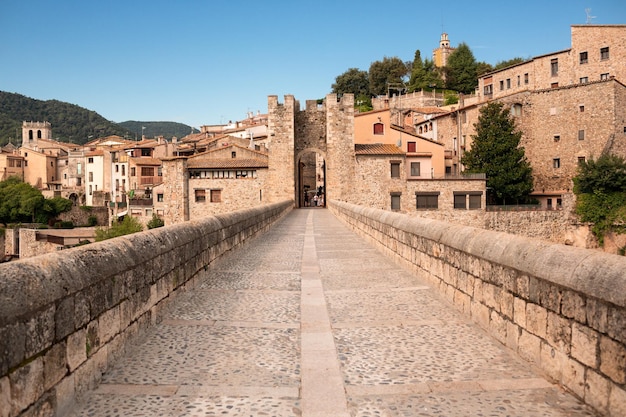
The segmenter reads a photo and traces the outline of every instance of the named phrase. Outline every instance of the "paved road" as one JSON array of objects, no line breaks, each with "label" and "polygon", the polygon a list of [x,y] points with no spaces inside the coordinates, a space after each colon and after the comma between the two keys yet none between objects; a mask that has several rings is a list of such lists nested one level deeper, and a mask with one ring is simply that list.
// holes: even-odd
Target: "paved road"
[{"label": "paved road", "polygon": [[72,416],[108,417],[151,416],[301,416],[305,417],[488,416],[587,416],[592,414],[574,398],[561,391],[437,297],[431,289],[412,274],[394,264],[345,227],[327,209],[313,208],[295,210],[266,234],[214,263],[194,290],[180,295],[162,323],[156,326],[137,347],[104,376],[103,383]]}]

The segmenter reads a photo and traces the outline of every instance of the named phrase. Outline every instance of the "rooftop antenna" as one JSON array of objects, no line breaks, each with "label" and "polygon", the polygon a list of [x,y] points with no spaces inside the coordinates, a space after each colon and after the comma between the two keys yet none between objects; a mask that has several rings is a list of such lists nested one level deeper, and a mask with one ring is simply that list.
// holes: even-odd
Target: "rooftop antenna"
[{"label": "rooftop antenna", "polygon": [[586,8],[585,10],[587,18],[586,19],[586,24],[591,24],[593,19],[597,17],[596,16],[592,16],[591,13],[591,8]]}]

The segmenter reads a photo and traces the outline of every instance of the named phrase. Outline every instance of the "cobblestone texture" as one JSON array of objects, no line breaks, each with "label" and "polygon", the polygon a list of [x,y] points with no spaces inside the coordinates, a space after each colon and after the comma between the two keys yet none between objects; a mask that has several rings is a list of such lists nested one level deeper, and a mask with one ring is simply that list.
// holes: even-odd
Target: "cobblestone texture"
[{"label": "cobblestone texture", "polygon": [[[296,210],[267,233],[217,261],[204,272],[196,287],[178,296],[162,319],[131,352],[105,373],[101,385],[74,409],[72,417],[189,416],[321,416],[315,404],[302,399],[301,349],[334,343],[347,409],[351,417],[437,416],[592,416],[592,412],[575,398],[549,383],[530,367],[450,307],[417,277],[396,265],[348,230],[325,209]],[[312,266],[322,284],[332,335],[323,341],[301,336],[300,331],[310,325],[301,321],[301,280],[304,269],[310,276]],[[313,236],[316,251],[315,265],[303,263],[304,236]],[[305,226],[312,221],[312,231]]]}]

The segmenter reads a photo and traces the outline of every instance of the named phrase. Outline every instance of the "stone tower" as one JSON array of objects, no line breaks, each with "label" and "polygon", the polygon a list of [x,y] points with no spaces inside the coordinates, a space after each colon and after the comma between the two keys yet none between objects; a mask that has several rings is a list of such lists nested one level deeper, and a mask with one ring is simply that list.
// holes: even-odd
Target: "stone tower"
[{"label": "stone tower", "polygon": [[162,159],[162,171],[163,177],[168,179],[164,182],[163,199],[165,203],[163,220],[165,225],[169,225],[189,220],[189,181],[187,171],[187,157],[172,157]]},{"label": "stone tower", "polygon": [[292,199],[297,202],[304,191],[301,184],[300,161],[303,155],[312,152],[324,158],[326,187],[325,187],[326,199],[346,200],[353,190],[355,166],[354,145],[354,98],[352,94],[346,94],[340,99],[334,94],[329,94],[321,104],[314,100],[307,101],[305,110],[301,111],[299,104],[291,95],[285,96],[283,104],[278,103],[277,96],[268,96],[268,131],[271,138],[268,166],[268,201],[272,202],[287,199]]},{"label": "stone tower", "polygon": [[52,140],[51,124],[48,122],[28,122],[24,121],[22,127],[22,146],[28,148],[33,149],[37,149],[38,144],[37,143],[38,139]]},{"label": "stone tower", "polygon": [[435,66],[440,68],[447,66],[447,60],[449,56],[455,49],[455,48],[450,47],[450,44],[447,33],[442,33],[441,35],[439,47],[433,50],[433,61]]}]

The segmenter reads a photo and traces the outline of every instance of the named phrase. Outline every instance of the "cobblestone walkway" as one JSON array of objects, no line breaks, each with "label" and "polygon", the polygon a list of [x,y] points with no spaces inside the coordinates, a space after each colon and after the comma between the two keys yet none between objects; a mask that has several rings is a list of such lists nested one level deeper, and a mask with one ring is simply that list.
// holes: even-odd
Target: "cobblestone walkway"
[{"label": "cobblestone walkway", "polygon": [[340,223],[327,209],[296,209],[264,235],[214,263],[194,290],[180,295],[162,323],[152,328],[145,340],[104,375],[102,383],[71,416],[76,417],[186,416],[302,416],[307,417],[488,416],[593,416],[585,406],[546,380],[438,298],[432,290],[412,274],[397,266]]}]

